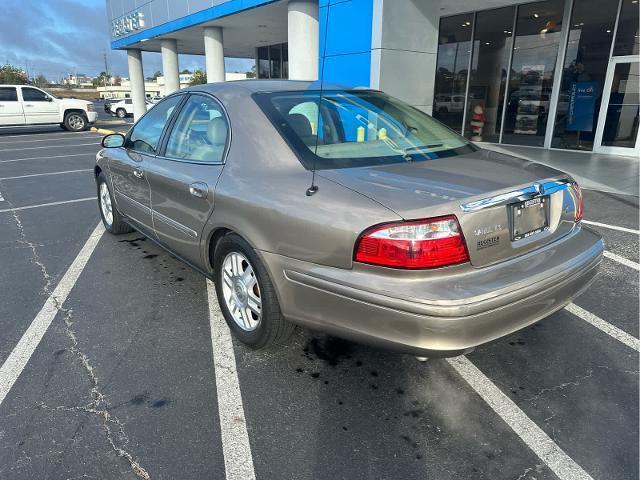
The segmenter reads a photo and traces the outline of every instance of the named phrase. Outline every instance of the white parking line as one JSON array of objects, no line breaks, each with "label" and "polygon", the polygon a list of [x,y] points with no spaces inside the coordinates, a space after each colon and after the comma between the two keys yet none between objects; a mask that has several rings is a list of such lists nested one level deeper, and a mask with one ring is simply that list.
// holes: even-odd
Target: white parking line
[{"label": "white parking line", "polygon": [[631,348],[637,351],[640,351],[640,340],[627,333],[593,314],[572,303],[571,303],[565,307],[567,311],[599,329],[610,336]]},{"label": "white parking line", "polygon": [[99,141],[98,143],[87,143],[83,144],[65,145],[51,145],[36,147],[30,147],[11,149],[1,149],[0,152],[20,151],[27,150],[43,149],[60,148],[65,148],[86,146],[90,146],[101,145]]},{"label": "white parking line", "polygon": [[606,250],[602,253],[605,257],[615,261],[626,266],[634,269],[640,272],[640,264],[627,259],[623,257]]},{"label": "white parking line", "polygon": [[25,367],[56,315],[63,305],[103,234],[104,230],[101,222],[94,230],[77,256],[26,331],[0,368],[0,406]]},{"label": "white parking line", "polygon": [[98,197],[88,197],[84,198],[55,202],[17,207],[5,209],[0,209],[0,213],[4,213],[9,212],[25,210],[44,207],[68,204],[89,201],[95,201]]},{"label": "white parking line", "polygon": [[77,170],[70,170],[66,171],[52,172],[33,174],[24,175],[20,176],[6,177],[0,177],[0,181],[9,180],[20,179],[34,177],[54,175],[58,175],[74,173],[83,172],[92,172],[92,169],[79,169]]},{"label": "white parking line", "polygon": [[76,136],[66,135],[67,138],[62,138],[59,136],[55,138],[43,139],[40,138],[36,139],[14,140],[6,141],[1,141],[2,137],[0,135],[0,145],[4,145],[18,143],[27,143],[42,142],[65,141],[72,141],[78,139],[83,140],[87,140],[95,138],[95,134],[91,134],[87,135],[85,134]]},{"label": "white parking line", "polygon": [[539,427],[509,398],[478,369],[470,360],[463,356],[447,359],[448,363],[452,366],[486,403],[493,409],[524,442],[561,480],[593,480],[591,476],[587,473],[572,459]]},{"label": "white parking line", "polygon": [[632,233],[635,234],[640,235],[640,230],[636,230],[624,227],[616,226],[597,222],[582,220],[582,223],[593,226],[616,230],[628,233]]},{"label": "white parking line", "polygon": [[255,480],[255,474],[250,446],[236,366],[235,356],[230,332],[219,308],[214,285],[211,281],[207,280],[207,290],[214,362],[215,379],[217,391],[218,408],[221,431],[223,453],[227,480]]},{"label": "white parking line", "polygon": [[59,155],[53,156],[31,157],[15,159],[1,160],[0,159],[0,163],[8,163],[24,161],[29,160],[39,160],[43,159],[62,158],[80,156],[92,156],[96,155],[92,152],[87,153],[75,154]]}]

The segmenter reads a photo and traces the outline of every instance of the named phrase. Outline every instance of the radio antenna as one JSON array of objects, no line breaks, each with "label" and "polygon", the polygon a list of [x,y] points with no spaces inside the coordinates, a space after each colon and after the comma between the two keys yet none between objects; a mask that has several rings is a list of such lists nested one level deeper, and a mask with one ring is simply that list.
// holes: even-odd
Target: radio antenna
[{"label": "radio antenna", "polygon": [[312,179],[311,186],[307,189],[306,194],[308,196],[314,195],[318,190],[318,186],[315,184],[317,155],[319,142],[320,124],[324,84],[324,72],[326,60],[326,56],[328,37],[328,28],[330,13],[330,1],[326,7],[326,15],[323,50],[321,71],[320,76],[320,90],[318,106],[318,112],[316,132],[315,147],[312,170]]}]

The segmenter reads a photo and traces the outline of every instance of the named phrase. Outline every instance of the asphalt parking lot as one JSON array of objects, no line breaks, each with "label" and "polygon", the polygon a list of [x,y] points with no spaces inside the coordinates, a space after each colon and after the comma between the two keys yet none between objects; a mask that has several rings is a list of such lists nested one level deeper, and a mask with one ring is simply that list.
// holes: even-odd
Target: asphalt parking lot
[{"label": "asphalt parking lot", "polygon": [[101,137],[93,132],[69,134],[55,127],[0,131],[0,453],[0,479],[205,479],[607,479],[633,479],[639,476],[638,350],[639,322],[638,198],[585,190],[586,219],[605,239],[607,253],[595,284],[572,305],[533,326],[460,358],[419,362],[413,357],[382,351],[299,329],[286,348],[253,353],[230,339],[209,284],[202,277],[138,234],[112,237],[100,228],[92,168]]}]

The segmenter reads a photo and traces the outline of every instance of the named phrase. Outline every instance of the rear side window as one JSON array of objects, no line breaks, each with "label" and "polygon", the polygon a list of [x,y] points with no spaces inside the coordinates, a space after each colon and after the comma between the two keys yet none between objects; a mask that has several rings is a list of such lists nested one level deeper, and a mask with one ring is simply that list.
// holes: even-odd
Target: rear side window
[{"label": "rear side window", "polygon": [[173,111],[183,97],[181,96],[174,96],[168,98],[157,105],[141,118],[139,122],[134,126],[129,136],[125,146],[129,149],[139,152],[153,155],[157,154],[157,151],[162,133]]},{"label": "rear side window", "polygon": [[23,100],[31,102],[42,102],[49,101],[51,97],[44,92],[40,90],[32,88],[24,88],[23,86],[22,91]]},{"label": "rear side window", "polygon": [[254,99],[297,154],[305,168],[328,169],[358,167],[413,161],[423,161],[459,155],[477,150],[470,142],[422,112],[380,92],[360,90],[332,90],[328,91],[305,91],[262,93],[255,94]]},{"label": "rear side window", "polygon": [[166,146],[165,157],[203,163],[222,163],[227,143],[228,133],[228,125],[220,104],[211,97],[200,95],[191,95],[182,108],[176,120]]},{"label": "rear side window", "polygon": [[0,87],[0,102],[16,102],[18,101],[17,92],[15,87]]}]

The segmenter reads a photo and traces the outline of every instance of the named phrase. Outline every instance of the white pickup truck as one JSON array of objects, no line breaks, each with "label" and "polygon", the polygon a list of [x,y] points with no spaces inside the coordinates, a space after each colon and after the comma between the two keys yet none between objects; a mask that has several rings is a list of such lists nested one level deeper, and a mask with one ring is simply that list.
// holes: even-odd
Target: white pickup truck
[{"label": "white pickup truck", "polygon": [[57,124],[70,131],[81,131],[87,129],[89,125],[97,120],[98,115],[91,102],[75,99],[60,99],[36,87],[24,85],[0,85],[0,127],[9,126]]}]

